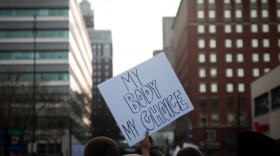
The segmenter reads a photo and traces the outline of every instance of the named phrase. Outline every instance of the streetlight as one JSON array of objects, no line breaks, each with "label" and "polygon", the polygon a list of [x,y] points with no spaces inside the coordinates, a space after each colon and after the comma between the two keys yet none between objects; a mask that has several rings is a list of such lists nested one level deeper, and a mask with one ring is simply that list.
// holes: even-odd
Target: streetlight
[{"label": "streetlight", "polygon": [[241,127],[240,116],[240,95],[238,89],[238,84],[233,81],[227,77],[226,77],[223,75],[216,74],[216,75],[213,76],[216,77],[220,77],[233,84],[234,87],[236,91],[237,97],[237,117],[236,115],[237,123],[237,135],[239,135],[241,131]]}]

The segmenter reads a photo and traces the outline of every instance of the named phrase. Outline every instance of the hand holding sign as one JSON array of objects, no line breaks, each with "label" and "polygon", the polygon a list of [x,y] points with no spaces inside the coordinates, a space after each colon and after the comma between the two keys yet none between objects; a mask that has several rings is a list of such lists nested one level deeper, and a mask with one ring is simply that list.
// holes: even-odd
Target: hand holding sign
[{"label": "hand holding sign", "polygon": [[149,130],[150,134],[154,133],[179,117],[189,112],[194,109],[189,99],[167,59],[164,53],[161,53],[135,67],[98,85],[98,87],[108,106],[129,145],[131,146],[144,139],[145,130]]}]

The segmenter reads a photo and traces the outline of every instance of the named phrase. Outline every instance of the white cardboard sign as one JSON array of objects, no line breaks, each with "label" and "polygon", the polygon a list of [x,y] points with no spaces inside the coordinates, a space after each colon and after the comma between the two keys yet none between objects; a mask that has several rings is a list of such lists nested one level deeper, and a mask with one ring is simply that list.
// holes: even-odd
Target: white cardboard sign
[{"label": "white cardboard sign", "polygon": [[150,134],[154,133],[164,127],[169,123],[175,120],[179,117],[193,110],[193,106],[177,77],[164,53],[163,52],[150,59],[116,76],[98,85],[98,87],[118,125],[130,147],[131,146],[144,139],[145,132],[148,130]]}]

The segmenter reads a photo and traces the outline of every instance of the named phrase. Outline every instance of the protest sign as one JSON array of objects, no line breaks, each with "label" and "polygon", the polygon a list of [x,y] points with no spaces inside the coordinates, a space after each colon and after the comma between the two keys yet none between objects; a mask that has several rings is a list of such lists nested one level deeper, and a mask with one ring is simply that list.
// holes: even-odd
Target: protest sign
[{"label": "protest sign", "polygon": [[130,147],[131,146],[144,139],[144,136],[147,129],[151,135],[156,132],[171,122],[194,109],[192,104],[177,77],[164,53],[163,52],[150,59],[116,76],[98,85],[98,87],[118,125]]}]

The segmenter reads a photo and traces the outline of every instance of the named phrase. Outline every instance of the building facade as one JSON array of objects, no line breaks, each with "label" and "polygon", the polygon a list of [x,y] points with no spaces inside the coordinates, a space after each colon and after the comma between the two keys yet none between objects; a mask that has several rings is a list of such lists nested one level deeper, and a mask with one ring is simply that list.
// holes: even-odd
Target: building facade
[{"label": "building facade", "polygon": [[280,116],[280,83],[279,79],[280,73],[280,65],[279,65],[266,74],[260,77],[251,83],[251,87],[252,93],[251,97],[252,105],[252,129],[257,132],[263,133],[279,142],[280,142],[280,126],[278,120]]},{"label": "building facade", "polygon": [[[43,0],[39,1],[35,0],[0,0],[0,71],[1,82],[8,82],[16,79],[16,75],[20,75],[19,84],[31,84],[25,87],[32,96],[32,103],[26,107],[19,106],[22,111],[18,111],[17,114],[25,112],[22,117],[25,117],[29,111],[24,111],[32,107],[33,109],[33,120],[28,124],[33,126],[20,127],[33,138],[24,143],[31,145],[23,152],[42,154],[56,155],[59,153],[65,156],[71,156],[72,145],[77,144],[83,144],[88,140],[91,124],[90,117],[91,109],[90,105],[92,96],[91,92],[92,88],[92,53],[89,39],[79,6],[76,1],[70,0]],[[24,99],[23,91],[15,93],[12,104],[12,110],[17,103],[23,103]],[[19,129],[20,122],[10,129]],[[1,94],[5,92],[5,88],[1,88]],[[52,95],[44,99],[47,95],[48,94]],[[54,101],[54,97],[59,98]]]},{"label": "building facade", "polygon": [[[107,105],[99,91],[97,85],[108,79],[112,78],[113,74],[113,51],[112,34],[110,30],[98,30],[94,28],[94,24],[87,24],[87,28],[91,43],[91,46],[94,58],[92,61],[93,69],[93,75],[92,79],[93,83],[92,94],[93,98],[92,105],[92,112],[91,116],[92,126],[92,137],[101,136],[106,136],[111,138],[117,141],[122,142],[124,138],[111,113]],[[93,11],[90,7],[90,2],[83,0],[80,4],[81,8],[83,8],[82,12],[84,16],[85,23],[94,23],[94,17],[88,18],[88,15],[93,15]]]},{"label": "building facade", "polygon": [[[195,109],[187,115],[177,120],[176,127],[175,138],[177,143],[181,144],[191,137],[191,141],[198,146],[207,155],[235,155],[235,147],[238,134],[243,130],[251,129],[252,122],[251,101],[251,92],[250,83],[262,75],[268,72],[280,63],[280,27],[279,23],[280,15],[280,2],[276,0],[252,0],[248,1],[236,0],[182,0],[179,7],[173,27],[174,32],[173,45],[175,54],[174,69],[191,100]],[[192,124],[186,127],[186,123]],[[188,130],[192,132],[187,134]]]}]

